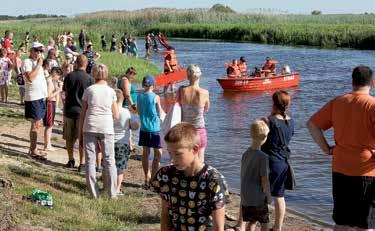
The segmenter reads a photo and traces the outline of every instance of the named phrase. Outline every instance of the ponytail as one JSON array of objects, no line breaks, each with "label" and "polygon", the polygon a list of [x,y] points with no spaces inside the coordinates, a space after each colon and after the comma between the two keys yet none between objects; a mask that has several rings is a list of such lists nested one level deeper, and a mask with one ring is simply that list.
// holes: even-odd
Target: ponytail
[{"label": "ponytail", "polygon": [[291,98],[288,92],[281,90],[279,90],[274,93],[272,97],[274,107],[274,111],[273,114],[279,114],[282,116],[288,126],[288,121],[286,118],[287,116],[286,111],[290,104],[291,100]]}]

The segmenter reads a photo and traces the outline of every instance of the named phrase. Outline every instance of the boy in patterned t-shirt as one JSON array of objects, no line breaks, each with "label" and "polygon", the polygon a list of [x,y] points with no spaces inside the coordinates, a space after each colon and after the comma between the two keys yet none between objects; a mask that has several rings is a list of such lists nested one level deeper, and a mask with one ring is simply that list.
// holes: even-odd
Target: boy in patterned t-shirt
[{"label": "boy in patterned t-shirt", "polygon": [[192,125],[188,123],[179,123],[172,128],[165,136],[168,151],[171,157],[172,165],[161,168],[156,174],[152,181],[152,185],[155,191],[159,193],[161,197],[161,230],[197,230],[201,231],[206,230],[209,222],[209,216],[212,216],[213,230],[224,230],[226,190],[224,177],[215,169],[201,162],[198,155],[200,144],[200,138],[197,129]]}]

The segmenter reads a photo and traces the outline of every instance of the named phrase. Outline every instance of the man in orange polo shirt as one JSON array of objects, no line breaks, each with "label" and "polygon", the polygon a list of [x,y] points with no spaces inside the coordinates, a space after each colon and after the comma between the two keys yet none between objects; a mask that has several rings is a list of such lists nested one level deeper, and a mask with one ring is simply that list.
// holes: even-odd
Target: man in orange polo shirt
[{"label": "man in orange polo shirt", "polygon": [[[375,98],[369,94],[373,83],[373,72],[368,66],[358,66],[353,70],[352,77],[352,83],[353,91],[345,95],[337,97],[330,101],[311,117],[307,124],[310,133],[314,140],[327,155],[332,155],[332,181],[334,208],[333,209],[333,219],[336,223],[335,230],[348,230],[349,227],[357,227],[357,230],[370,230],[375,229],[375,116]],[[330,146],[324,136],[324,131],[334,128],[334,135],[335,145]]]}]

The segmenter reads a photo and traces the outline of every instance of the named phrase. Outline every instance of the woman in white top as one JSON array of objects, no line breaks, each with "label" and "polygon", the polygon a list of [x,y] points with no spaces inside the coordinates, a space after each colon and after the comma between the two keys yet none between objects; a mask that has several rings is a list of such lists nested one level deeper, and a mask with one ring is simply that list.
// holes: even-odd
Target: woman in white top
[{"label": "woman in white top", "polygon": [[204,162],[204,152],[207,145],[207,132],[205,126],[204,113],[207,113],[209,109],[209,94],[208,90],[201,88],[199,85],[201,74],[202,74],[200,68],[194,64],[190,64],[187,69],[187,76],[189,81],[189,85],[187,86],[180,87],[177,94],[177,101],[181,105],[182,109],[182,121],[190,123],[198,129],[200,135],[201,147],[199,152],[199,156],[202,162]]},{"label": "woman in white top", "polygon": [[80,116],[80,134],[83,135],[83,140],[86,162],[86,180],[90,193],[93,198],[97,198],[98,194],[98,187],[96,177],[96,171],[95,167],[96,161],[96,143],[100,142],[102,148],[103,160],[103,164],[104,188],[111,198],[116,198],[116,171],[114,151],[114,133],[113,120],[119,118],[118,108],[116,101],[116,96],[114,90],[108,86],[107,82],[108,78],[108,70],[106,66],[102,64],[94,64],[92,71],[92,75],[95,79],[96,83],[85,90],[82,99],[83,104]]}]

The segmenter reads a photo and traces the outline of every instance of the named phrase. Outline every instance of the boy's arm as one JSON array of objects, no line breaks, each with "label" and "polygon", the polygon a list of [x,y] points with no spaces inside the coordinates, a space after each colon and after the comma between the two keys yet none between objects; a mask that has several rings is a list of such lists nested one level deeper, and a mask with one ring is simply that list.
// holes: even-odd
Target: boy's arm
[{"label": "boy's arm", "polygon": [[266,196],[266,200],[269,205],[271,202],[271,197],[270,188],[269,177],[267,176],[265,176],[261,178],[262,187],[264,192]]},{"label": "boy's arm", "polygon": [[161,199],[161,219],[160,223],[161,227],[161,231],[167,231],[172,230],[172,226],[169,219],[168,209],[168,205],[167,201],[165,201],[162,197]]},{"label": "boy's arm", "polygon": [[213,230],[216,231],[224,231],[225,215],[225,207],[222,207],[222,208],[214,210],[212,213],[213,223]]},{"label": "boy's arm", "polygon": [[155,97],[155,102],[157,107],[158,113],[159,118],[161,118],[165,117],[165,113],[166,114],[162,108],[161,105],[160,101],[160,97],[158,96]]}]

